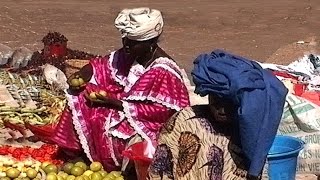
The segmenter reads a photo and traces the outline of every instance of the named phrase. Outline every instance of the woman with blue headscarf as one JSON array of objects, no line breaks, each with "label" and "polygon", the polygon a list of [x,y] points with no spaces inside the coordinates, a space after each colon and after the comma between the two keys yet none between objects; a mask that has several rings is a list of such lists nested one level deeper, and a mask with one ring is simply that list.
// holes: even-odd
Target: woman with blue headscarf
[{"label": "woman with blue headscarf", "polygon": [[283,84],[270,72],[261,68],[256,62],[248,60],[242,57],[236,56],[220,50],[216,50],[209,54],[205,54],[198,56],[194,63],[194,69],[192,72],[193,79],[196,86],[195,92],[202,96],[209,95],[209,104],[189,107],[175,114],[164,126],[159,137],[157,149],[152,163],[149,172],[151,179],[173,179],[177,180],[188,179],[208,179],[212,180],[233,179],[260,179],[267,155],[275,137],[282,114],[284,104],[287,90]]}]

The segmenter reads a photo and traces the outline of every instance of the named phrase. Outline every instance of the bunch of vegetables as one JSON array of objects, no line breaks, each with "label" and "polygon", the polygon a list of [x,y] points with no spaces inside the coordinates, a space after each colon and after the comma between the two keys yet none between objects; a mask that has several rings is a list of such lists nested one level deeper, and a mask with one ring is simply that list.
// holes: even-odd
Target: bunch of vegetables
[{"label": "bunch of vegetables", "polygon": [[32,125],[42,125],[53,124],[57,123],[62,112],[65,107],[66,103],[66,101],[64,97],[60,97],[51,95],[45,92],[41,92],[41,105],[36,108],[32,108],[24,107],[25,108],[17,107],[10,107],[3,105],[5,104],[0,105],[0,122],[9,122],[9,123],[23,126],[26,122]]}]

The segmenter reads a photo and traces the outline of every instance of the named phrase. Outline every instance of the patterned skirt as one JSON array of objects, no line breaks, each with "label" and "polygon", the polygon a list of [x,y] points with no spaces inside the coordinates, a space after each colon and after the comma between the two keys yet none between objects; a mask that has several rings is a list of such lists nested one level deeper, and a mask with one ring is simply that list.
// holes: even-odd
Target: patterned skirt
[{"label": "patterned skirt", "polygon": [[190,180],[203,179],[206,180],[237,180],[246,179],[247,173],[244,159],[240,148],[230,140],[234,134],[231,125],[214,123],[208,116],[208,106],[202,105],[187,108],[175,114],[165,125],[162,129],[160,134],[154,159],[149,169],[149,176],[151,180],[163,179]]}]

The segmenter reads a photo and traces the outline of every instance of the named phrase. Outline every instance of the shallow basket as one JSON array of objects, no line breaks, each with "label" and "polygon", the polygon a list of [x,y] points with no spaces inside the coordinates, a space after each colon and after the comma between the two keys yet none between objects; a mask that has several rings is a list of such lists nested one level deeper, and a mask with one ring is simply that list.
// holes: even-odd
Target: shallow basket
[{"label": "shallow basket", "polygon": [[74,59],[69,59],[65,61],[65,72],[67,77],[69,77],[73,74],[78,71],[84,66],[88,64],[90,60]]}]

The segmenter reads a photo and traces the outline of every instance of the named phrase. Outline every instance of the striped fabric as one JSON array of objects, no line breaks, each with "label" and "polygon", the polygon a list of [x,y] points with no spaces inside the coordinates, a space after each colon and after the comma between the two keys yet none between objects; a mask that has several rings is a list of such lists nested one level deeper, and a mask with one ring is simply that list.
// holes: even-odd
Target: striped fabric
[{"label": "striped fabric", "polygon": [[108,57],[95,59],[91,60],[91,64],[94,68],[94,77],[86,87],[87,92],[105,90],[109,95],[122,101],[124,109],[123,111],[102,107],[93,108],[88,106],[87,102],[82,93],[78,96],[74,96],[68,95],[69,106],[72,111],[68,113],[68,118],[62,118],[59,124],[53,139],[57,144],[63,147],[67,147],[72,146],[73,149],[83,149],[89,159],[102,162],[106,170],[110,171],[120,168],[123,158],[121,154],[130,138],[137,134],[147,141],[155,141],[162,124],[172,115],[177,111],[189,105],[189,98],[187,89],[183,82],[179,67],[171,60],[167,58],[160,58],[147,68],[137,65],[131,66],[132,62],[126,59],[121,49]]}]

